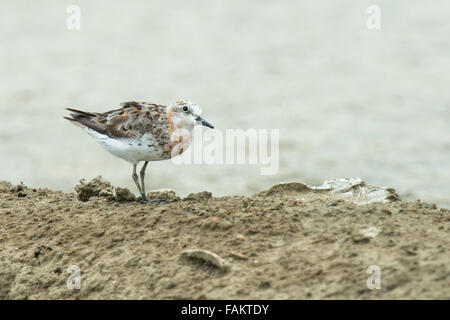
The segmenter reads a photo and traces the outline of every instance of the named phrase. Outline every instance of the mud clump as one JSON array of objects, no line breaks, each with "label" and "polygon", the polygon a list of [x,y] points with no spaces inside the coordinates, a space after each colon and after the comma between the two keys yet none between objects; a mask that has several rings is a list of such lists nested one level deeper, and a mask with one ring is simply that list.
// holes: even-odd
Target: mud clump
[{"label": "mud clump", "polygon": [[[389,201],[389,193],[376,189],[378,202],[373,202],[373,190],[358,182],[331,184],[318,191],[302,184],[281,185],[255,196],[212,197],[208,192],[191,195],[181,201],[172,190],[152,192],[152,199],[165,201],[143,204],[132,201],[119,202],[115,195],[130,200],[128,191],[112,187],[100,177],[91,184],[84,182],[77,186],[77,195],[48,189],[19,189],[8,183],[0,182],[0,299],[196,299],[200,297],[208,299],[450,299],[450,254],[450,210],[421,202]],[[369,266],[379,266],[381,273],[381,289],[370,290],[367,285]],[[68,268],[75,265],[81,271],[80,290],[67,289]],[[20,190],[33,197],[17,197]]]},{"label": "mud clump", "polygon": [[156,202],[170,202],[179,201],[180,199],[175,193],[173,190],[167,189],[161,189],[163,190],[158,190],[152,191],[150,192],[146,195],[148,200]]},{"label": "mud clump", "polygon": [[108,197],[113,196],[113,186],[107,181],[100,176],[98,176],[86,184],[85,179],[81,179],[79,184],[75,187],[75,191],[77,195],[77,199],[84,202],[89,201],[90,198],[95,196]]},{"label": "mud clump", "polygon": [[81,201],[85,202],[89,201],[92,197],[100,197],[105,198],[111,201],[124,202],[131,202],[136,200],[135,196],[129,189],[125,188],[117,187],[113,187],[110,182],[104,179],[100,176],[98,176],[86,184],[85,179],[81,179],[79,184],[75,187],[75,191],[77,195],[77,199]]},{"label": "mud clump", "polygon": [[3,186],[0,190],[0,192],[9,192],[16,195],[19,198],[32,198],[32,194],[38,191],[35,189],[29,189],[23,182],[15,186],[11,184],[4,184]]},{"label": "mud clump", "polygon": [[294,194],[298,196],[300,194],[309,190],[307,185],[301,183],[295,182],[290,182],[288,183],[284,183],[278,184],[272,187],[268,190],[260,192],[256,196],[268,197],[270,196],[279,195]]},{"label": "mud clump", "polygon": [[115,201],[120,202],[128,202],[135,201],[135,195],[132,193],[131,193],[129,189],[125,188],[116,187],[114,191],[115,191]]},{"label": "mud clump", "polygon": [[196,193],[192,193],[187,196],[184,200],[191,201],[204,201],[208,200],[212,198],[212,193],[207,191],[201,191],[203,192]]}]

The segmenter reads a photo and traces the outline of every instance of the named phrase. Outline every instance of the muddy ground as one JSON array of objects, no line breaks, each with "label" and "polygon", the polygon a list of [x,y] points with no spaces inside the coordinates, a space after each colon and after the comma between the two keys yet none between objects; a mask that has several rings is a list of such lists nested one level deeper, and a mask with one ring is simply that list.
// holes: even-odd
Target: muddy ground
[{"label": "muddy ground", "polygon": [[[144,205],[135,201],[123,190],[118,194],[111,190],[92,192],[65,193],[48,189],[32,189],[3,182],[0,186],[0,299],[410,299],[450,299],[450,209],[438,209],[432,204],[398,201],[357,205],[348,201],[332,199],[320,191],[311,191],[296,183],[248,197],[237,196],[216,198],[206,191],[180,199],[170,192],[164,192],[162,201],[155,196],[153,202]],[[380,267],[381,288],[370,290],[367,286],[367,268],[372,265]],[[80,289],[68,289],[69,265],[80,268]]]}]

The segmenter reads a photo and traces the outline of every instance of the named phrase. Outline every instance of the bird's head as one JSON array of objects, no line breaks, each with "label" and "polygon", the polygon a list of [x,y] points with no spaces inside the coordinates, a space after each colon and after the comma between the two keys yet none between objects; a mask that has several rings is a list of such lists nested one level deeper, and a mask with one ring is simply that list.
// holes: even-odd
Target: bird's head
[{"label": "bird's head", "polygon": [[210,128],[214,128],[213,126],[201,117],[201,110],[200,106],[191,102],[184,100],[176,102],[169,107],[169,114],[173,127],[183,129],[188,129],[190,132],[196,124],[200,124],[206,126]]}]

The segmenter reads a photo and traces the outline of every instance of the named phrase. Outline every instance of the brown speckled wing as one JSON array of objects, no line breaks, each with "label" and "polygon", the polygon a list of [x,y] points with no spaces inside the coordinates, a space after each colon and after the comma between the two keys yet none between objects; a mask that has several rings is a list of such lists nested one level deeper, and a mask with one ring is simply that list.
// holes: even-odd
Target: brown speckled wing
[{"label": "brown speckled wing", "polygon": [[76,122],[100,133],[116,139],[127,138],[138,138],[147,133],[151,133],[157,139],[162,135],[168,133],[169,126],[166,111],[166,106],[151,103],[130,101],[121,104],[122,108],[102,113],[95,113],[85,112],[73,109],[66,108],[72,112],[71,117],[66,119]]}]

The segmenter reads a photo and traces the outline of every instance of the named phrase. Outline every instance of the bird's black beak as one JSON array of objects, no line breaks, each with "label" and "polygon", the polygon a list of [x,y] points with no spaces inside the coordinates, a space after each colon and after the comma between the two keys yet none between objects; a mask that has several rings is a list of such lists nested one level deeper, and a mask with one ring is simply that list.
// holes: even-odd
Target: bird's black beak
[{"label": "bird's black beak", "polygon": [[197,116],[195,120],[199,123],[201,123],[203,125],[212,129],[214,129],[214,126],[213,126],[205,120],[199,116]]}]

